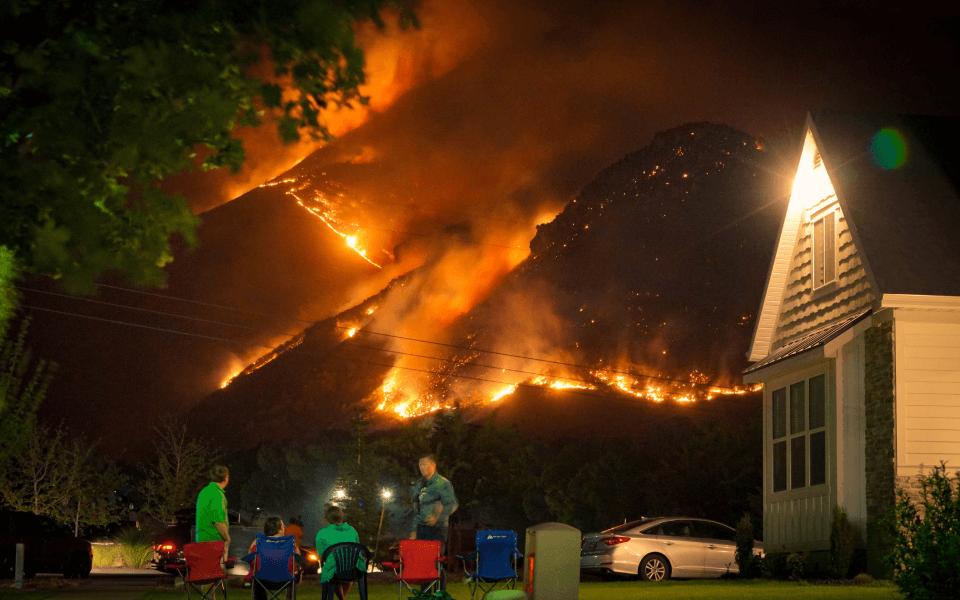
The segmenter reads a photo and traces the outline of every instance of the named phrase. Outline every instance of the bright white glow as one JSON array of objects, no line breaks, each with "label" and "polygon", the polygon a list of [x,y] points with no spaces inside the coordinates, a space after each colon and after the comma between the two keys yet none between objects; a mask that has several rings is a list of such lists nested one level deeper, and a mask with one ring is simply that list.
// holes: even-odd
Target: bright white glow
[{"label": "bright white glow", "polygon": [[345,498],[346,494],[344,490],[340,489],[335,491],[335,496],[336,498],[341,499]]},{"label": "bright white glow", "polygon": [[383,489],[382,492],[382,496],[385,500],[389,500],[392,496],[392,494],[391,490],[387,489]]}]

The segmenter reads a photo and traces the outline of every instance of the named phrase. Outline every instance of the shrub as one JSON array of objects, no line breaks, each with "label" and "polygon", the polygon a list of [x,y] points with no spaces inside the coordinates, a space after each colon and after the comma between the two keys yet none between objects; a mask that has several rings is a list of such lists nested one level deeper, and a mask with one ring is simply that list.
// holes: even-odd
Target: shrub
[{"label": "shrub", "polygon": [[828,571],[831,577],[844,579],[849,576],[859,536],[857,530],[850,522],[846,513],[842,508],[836,507],[833,512],[830,541],[830,554]]},{"label": "shrub", "polygon": [[803,578],[804,573],[808,556],[807,553],[790,553],[786,558],[786,564],[787,574],[790,580],[798,581]]},{"label": "shrub", "polygon": [[806,566],[808,556],[807,553],[797,553],[776,552],[765,554],[762,560],[761,566],[764,576],[776,579],[791,579],[796,581],[802,579]]},{"label": "shrub", "polygon": [[755,578],[760,575],[762,558],[754,553],[754,531],[752,521],[749,515],[745,514],[738,524],[736,531],[736,549],[735,560],[739,568],[739,572],[742,577],[749,578]]},{"label": "shrub", "polygon": [[852,579],[853,584],[858,585],[866,585],[875,583],[876,579],[866,573],[860,573]]},{"label": "shrub", "polygon": [[153,545],[151,537],[147,532],[134,528],[127,528],[120,531],[118,535],[118,540],[120,544],[120,554],[124,566],[131,568],[142,568],[149,564],[153,557]]},{"label": "shrub", "polygon": [[914,502],[905,490],[898,489],[896,503],[887,522],[895,543],[884,561],[894,570],[894,579],[907,600],[931,600],[955,598],[960,585],[960,526],[960,471],[953,480],[947,475],[945,464],[941,463],[929,475],[919,474],[918,479],[920,486],[919,502]]}]

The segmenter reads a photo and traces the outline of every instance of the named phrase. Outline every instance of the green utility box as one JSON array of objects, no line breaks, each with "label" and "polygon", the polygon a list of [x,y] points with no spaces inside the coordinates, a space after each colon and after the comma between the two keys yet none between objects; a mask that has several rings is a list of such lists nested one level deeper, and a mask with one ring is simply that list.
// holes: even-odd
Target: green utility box
[{"label": "green utility box", "polygon": [[577,600],[580,574],[580,546],[582,538],[581,532],[573,527],[559,523],[543,523],[526,529],[526,538],[524,572],[524,589],[529,600]]}]

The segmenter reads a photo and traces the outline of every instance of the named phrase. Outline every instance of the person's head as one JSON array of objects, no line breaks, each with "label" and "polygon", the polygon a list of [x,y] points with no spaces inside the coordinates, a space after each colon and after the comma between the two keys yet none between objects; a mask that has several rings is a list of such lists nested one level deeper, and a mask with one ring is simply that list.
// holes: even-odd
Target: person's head
[{"label": "person's head", "polygon": [[327,522],[331,524],[341,524],[344,520],[344,514],[342,509],[338,506],[334,505],[329,505],[326,510],[324,517]]},{"label": "person's head", "polygon": [[429,480],[436,472],[437,459],[435,455],[431,454],[428,454],[420,458],[419,463],[419,468],[421,473],[424,478]]},{"label": "person's head", "polygon": [[275,536],[282,535],[284,531],[284,523],[280,517],[271,517],[265,520],[263,534],[269,536]]},{"label": "person's head", "polygon": [[299,525],[299,523],[296,517],[290,517],[288,521],[289,524],[292,525]]},{"label": "person's head", "polygon": [[229,483],[229,471],[227,467],[219,464],[213,467],[210,472],[210,477],[211,481],[218,484],[223,488]]}]

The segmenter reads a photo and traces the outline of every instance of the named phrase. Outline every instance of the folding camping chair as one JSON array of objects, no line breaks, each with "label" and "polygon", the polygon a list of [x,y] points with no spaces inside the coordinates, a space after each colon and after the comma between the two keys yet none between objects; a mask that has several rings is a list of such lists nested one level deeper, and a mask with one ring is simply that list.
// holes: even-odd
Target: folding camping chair
[{"label": "folding camping chair", "polygon": [[[482,590],[481,600],[494,589],[514,589],[517,577],[517,561],[522,555],[517,548],[517,536],[515,532],[507,530],[484,530],[476,532],[476,551],[466,556],[458,556],[464,563],[464,567],[471,590],[471,600],[474,600],[477,589]],[[476,560],[475,572],[470,573],[465,563]]]},{"label": "folding camping chair", "polygon": [[[393,568],[397,576],[398,590],[398,599],[402,600],[402,590],[404,586],[415,595],[411,598],[422,599],[429,598],[439,587],[443,566],[446,561],[446,557],[441,555],[442,543],[438,541],[424,540],[401,540],[399,544],[399,563],[383,562],[383,566]],[[412,585],[428,585],[425,590],[415,590]]]},{"label": "folding camping chair", "polygon": [[295,545],[294,536],[269,537],[261,533],[257,533],[256,540],[256,551],[240,559],[251,564],[256,570],[251,581],[251,598],[255,600],[259,589],[263,591],[264,597],[268,600],[278,600],[282,591],[285,595],[288,591],[291,599],[296,600],[296,582],[294,574],[294,555]]},{"label": "folding camping chair", "polygon": [[[221,589],[223,593],[222,598],[227,599],[226,574],[223,566],[232,566],[234,559],[223,562],[224,546],[224,541],[189,543],[183,546],[185,563],[171,566],[179,571],[183,576],[186,599],[190,599],[192,590],[200,594],[201,600],[216,600],[216,589]],[[203,586],[208,586],[205,592]]]},{"label": "folding camping chair", "polygon": [[[360,600],[367,600],[367,566],[370,561],[370,551],[360,543],[345,542],[332,545],[324,550],[321,559],[324,570],[329,565],[333,565],[335,572],[331,583],[346,582],[357,582]],[[322,600],[333,600],[334,596],[333,585],[329,585]]]}]

